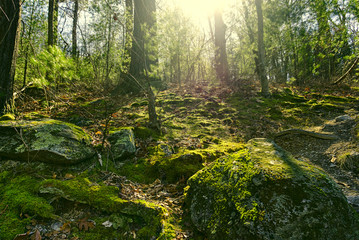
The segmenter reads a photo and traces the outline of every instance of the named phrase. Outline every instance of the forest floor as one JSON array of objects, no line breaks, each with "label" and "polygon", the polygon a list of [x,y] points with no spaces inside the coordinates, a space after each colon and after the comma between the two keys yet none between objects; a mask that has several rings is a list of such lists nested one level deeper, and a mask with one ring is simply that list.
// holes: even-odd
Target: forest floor
[{"label": "forest floor", "polygon": [[[119,196],[124,199],[139,199],[153,202],[166,208],[173,217],[172,222],[175,234],[174,239],[203,239],[200,234],[193,231],[188,221],[183,216],[183,192],[187,179],[202,167],[219,157],[242,148],[245,142],[253,138],[270,138],[298,158],[316,165],[331,175],[341,188],[354,208],[359,209],[359,164],[354,161],[357,153],[359,157],[357,122],[359,118],[359,89],[353,88],[314,89],[287,88],[273,89],[271,98],[262,98],[253,85],[243,82],[240,89],[235,94],[231,89],[196,85],[189,88],[175,89],[157,92],[157,109],[161,123],[161,135],[147,128],[147,101],[145,97],[102,97],[85,91],[73,93],[68,92],[46,101],[27,96],[19,99],[18,119],[28,119],[48,117],[76,124],[92,135],[94,146],[102,157],[90,166],[81,167],[81,169],[54,169],[46,173],[30,171],[23,163],[12,163],[12,169],[16,169],[17,173],[25,172],[39,179],[51,179],[70,180],[84,175],[94,182],[105,185],[119,187]],[[56,214],[61,216],[61,220],[48,220],[31,218],[24,232],[16,239],[27,239],[31,232],[33,239],[96,239],[106,227],[107,214],[85,204],[62,199],[53,199],[52,205],[56,208]],[[137,153],[135,157],[126,161],[113,161],[109,144],[106,140],[109,131],[114,130],[121,127],[133,127],[136,138]],[[292,134],[276,137],[277,132],[292,128],[333,134],[339,137],[334,140],[326,140],[300,134]],[[194,164],[190,158],[186,168],[186,160],[178,163],[179,156],[201,156],[201,166]],[[0,221],[7,208],[0,201]],[[130,239],[136,238],[136,230],[124,233]],[[345,115],[344,122],[339,121],[337,117]]]}]

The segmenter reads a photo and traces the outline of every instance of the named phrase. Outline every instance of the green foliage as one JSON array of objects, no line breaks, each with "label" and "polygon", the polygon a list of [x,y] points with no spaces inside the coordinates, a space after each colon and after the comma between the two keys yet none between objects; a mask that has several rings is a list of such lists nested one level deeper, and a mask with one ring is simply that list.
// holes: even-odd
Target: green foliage
[{"label": "green foliage", "polygon": [[200,30],[195,26],[187,16],[185,16],[181,10],[175,7],[168,7],[163,9],[163,12],[158,17],[158,29],[157,38],[159,49],[159,58],[164,60],[159,63],[159,72],[161,73],[163,80],[179,86],[182,84],[190,83],[190,81],[199,80],[199,76],[203,78],[202,80],[206,79],[210,80],[214,78],[210,73],[211,63],[205,56],[206,52],[205,46],[207,45],[204,38],[197,34]]},{"label": "green foliage", "polygon": [[66,56],[64,52],[60,48],[56,46],[50,46],[47,50],[42,51],[39,55],[31,59],[32,64],[39,70],[39,76],[32,79],[34,82],[42,86],[44,85],[47,86],[47,85],[58,88],[61,83],[67,85],[79,79],[79,77],[76,72],[75,64],[72,58]]}]

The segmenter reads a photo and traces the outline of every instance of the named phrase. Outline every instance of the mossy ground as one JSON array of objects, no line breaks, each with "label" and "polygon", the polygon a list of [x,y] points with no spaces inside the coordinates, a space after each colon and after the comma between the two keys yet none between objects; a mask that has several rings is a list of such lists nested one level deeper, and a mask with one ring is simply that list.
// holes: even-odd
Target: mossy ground
[{"label": "mossy ground", "polygon": [[[245,141],[255,137],[271,137],[276,132],[293,127],[299,128],[321,124],[326,120],[356,109],[359,101],[355,94],[351,96],[308,90],[286,89],[274,92],[270,98],[264,98],[245,90],[237,94],[232,94],[230,90],[217,87],[209,88],[204,90],[192,89],[165,90],[157,93],[157,110],[162,124],[161,133],[148,129],[147,102],[143,97],[134,98],[124,97],[119,99],[90,95],[92,99],[85,99],[86,94],[75,94],[66,96],[66,103],[62,100],[52,106],[51,110],[38,106],[16,114],[17,119],[35,119],[47,116],[76,124],[89,132],[93,138],[92,142],[102,156],[102,165],[98,163],[76,171],[63,169],[46,168],[48,172],[41,170],[19,173],[17,168],[6,169],[2,167],[0,175],[0,239],[12,239],[16,234],[25,233],[34,222],[49,226],[58,217],[65,219],[62,223],[68,223],[71,230],[69,235],[83,239],[99,239],[99,236],[108,236],[108,239],[133,239],[135,235],[147,239],[151,235],[161,239],[172,239],[176,234],[181,239],[195,238],[204,239],[200,234],[194,236],[187,232],[192,229],[182,217],[181,208],[183,197],[183,190],[189,177],[218,158],[229,153],[243,150]],[[109,132],[122,127],[132,127],[136,138],[137,152],[135,157],[122,161],[114,161],[111,156],[108,144],[104,139]],[[134,209],[163,209],[153,215],[156,219],[146,219],[143,215],[115,209],[114,203],[134,203]],[[96,226],[86,231],[80,229],[77,221],[86,217],[87,212],[91,213]],[[52,186],[62,190],[51,193],[40,193],[40,186]],[[108,220],[121,226],[117,229],[101,225]],[[75,222],[67,222],[66,218],[72,210],[78,213],[73,215]],[[157,224],[165,227],[146,227],[152,220]],[[66,211],[64,206],[60,207],[66,201],[71,203]],[[125,178],[128,182],[124,183],[120,178]],[[243,211],[244,215],[253,208]]]}]

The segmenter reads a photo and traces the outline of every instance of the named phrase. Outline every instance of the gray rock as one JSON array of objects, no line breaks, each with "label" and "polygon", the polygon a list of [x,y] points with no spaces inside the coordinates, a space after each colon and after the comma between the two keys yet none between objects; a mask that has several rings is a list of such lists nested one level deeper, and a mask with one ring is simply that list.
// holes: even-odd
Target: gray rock
[{"label": "gray rock", "polygon": [[114,159],[119,160],[121,160],[134,156],[136,152],[136,148],[134,134],[131,128],[122,128],[122,129],[112,132],[108,138],[109,141],[111,145],[111,149]]},{"label": "gray rock", "polygon": [[159,142],[158,147],[157,145],[158,149],[160,155],[164,155],[166,157],[170,157],[173,153],[172,147],[169,145],[162,142]]},{"label": "gray rock", "polygon": [[0,121],[0,156],[6,159],[18,160],[31,162],[34,161],[60,165],[69,165],[78,163],[91,158],[95,153],[90,144],[91,137],[80,128],[74,125],[60,121],[51,119],[42,119],[44,120],[30,121]]},{"label": "gray rock", "polygon": [[324,239],[328,240],[347,239],[359,239],[359,224],[354,215],[354,211],[348,203],[345,197],[331,178],[321,170],[305,162],[296,160],[294,157],[271,141],[266,139],[253,139],[248,142],[246,149],[219,159],[197,173],[188,180],[189,187],[186,191],[186,200],[187,212],[193,224],[197,229],[205,234],[208,239],[299,239]]},{"label": "gray rock", "polygon": [[350,195],[352,196],[347,196],[347,199],[348,203],[349,203],[354,206],[359,207],[359,196],[357,195]]},{"label": "gray rock", "polygon": [[354,120],[353,118],[348,115],[342,115],[340,116],[339,116],[335,118],[335,122],[341,122],[345,121]]}]

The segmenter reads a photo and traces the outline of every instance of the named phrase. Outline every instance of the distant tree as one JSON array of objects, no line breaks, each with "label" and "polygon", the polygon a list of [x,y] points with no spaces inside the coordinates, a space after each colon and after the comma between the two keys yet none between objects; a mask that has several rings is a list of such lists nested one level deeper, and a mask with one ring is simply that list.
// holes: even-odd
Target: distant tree
[{"label": "distant tree", "polygon": [[265,70],[265,55],[264,38],[263,15],[262,6],[263,0],[255,0],[255,4],[257,13],[258,33],[258,40],[257,38],[258,44],[258,66],[257,73],[261,83],[261,94],[265,96],[270,96],[268,79]]},{"label": "distant tree", "polygon": [[130,58],[132,45],[133,24],[133,1],[131,0],[126,0],[125,3],[125,18],[126,24],[125,22],[125,27],[123,30],[125,35],[123,40],[124,42],[124,55],[123,68],[126,73],[127,73],[130,67],[131,57]]},{"label": "distant tree", "polygon": [[[31,38],[33,33],[34,33],[33,29],[34,25],[33,23],[35,16],[35,6],[36,2],[34,0],[32,3],[28,21],[28,26],[26,39],[27,38],[29,42]],[[25,55],[24,71],[23,78],[23,87],[25,87],[27,78],[27,74],[29,59],[29,48],[30,44],[26,44]]]},{"label": "distant tree", "polygon": [[12,106],[13,86],[15,73],[15,69],[17,54],[17,50],[18,42],[20,34],[20,24],[21,20],[20,11],[20,0],[15,0],[11,1],[0,1],[0,7],[2,11],[0,11],[0,78],[0,113],[4,113],[7,109],[7,106]]},{"label": "distant tree", "polygon": [[218,79],[223,83],[228,83],[229,77],[229,72],[227,55],[226,50],[226,28],[227,28],[223,20],[222,13],[221,9],[217,9],[214,14],[215,24],[214,42],[215,44],[215,66]]}]

